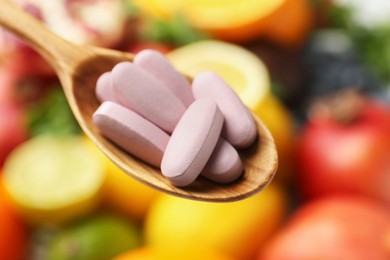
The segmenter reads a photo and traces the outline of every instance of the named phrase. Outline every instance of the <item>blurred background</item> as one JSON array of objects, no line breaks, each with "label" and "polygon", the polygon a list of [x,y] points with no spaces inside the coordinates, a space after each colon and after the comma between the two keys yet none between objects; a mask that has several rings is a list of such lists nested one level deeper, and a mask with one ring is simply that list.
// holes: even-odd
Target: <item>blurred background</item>
[{"label": "blurred background", "polygon": [[34,259],[52,259],[185,260],[340,259],[390,259],[390,2],[386,0],[182,0],[13,0],[19,6],[44,23],[54,32],[72,42],[99,46],[136,53],[144,49],[154,49],[166,54],[178,70],[191,76],[205,70],[215,71],[230,84],[247,106],[263,120],[273,135],[278,149],[279,167],[272,183],[262,192],[250,198],[234,203],[209,203],[186,200],[163,194],[131,179],[105,158],[81,131],[70,110],[54,72],[43,59],[23,42],[5,30],[0,30],[0,260]]}]

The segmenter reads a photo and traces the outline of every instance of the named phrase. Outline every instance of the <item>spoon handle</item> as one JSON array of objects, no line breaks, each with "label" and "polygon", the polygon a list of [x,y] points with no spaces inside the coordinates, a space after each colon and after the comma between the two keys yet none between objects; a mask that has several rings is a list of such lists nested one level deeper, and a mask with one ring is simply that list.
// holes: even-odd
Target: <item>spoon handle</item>
[{"label": "spoon handle", "polygon": [[53,33],[48,29],[39,21],[13,4],[8,0],[0,0],[0,25],[4,27],[28,43],[38,52],[57,70],[69,65],[72,61],[76,61],[78,58],[75,54],[78,46],[70,43]]}]

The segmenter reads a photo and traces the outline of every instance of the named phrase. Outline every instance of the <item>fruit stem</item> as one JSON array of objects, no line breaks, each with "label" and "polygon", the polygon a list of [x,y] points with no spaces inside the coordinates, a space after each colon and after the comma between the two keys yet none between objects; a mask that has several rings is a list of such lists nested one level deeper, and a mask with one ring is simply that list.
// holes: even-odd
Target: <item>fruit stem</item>
[{"label": "fruit stem", "polygon": [[313,100],[309,106],[308,113],[309,120],[316,120],[319,118],[331,119],[335,121],[340,124],[350,124],[357,120],[359,116],[361,110],[366,103],[366,99],[363,93],[355,89],[345,89],[347,90],[342,90],[330,95]]}]

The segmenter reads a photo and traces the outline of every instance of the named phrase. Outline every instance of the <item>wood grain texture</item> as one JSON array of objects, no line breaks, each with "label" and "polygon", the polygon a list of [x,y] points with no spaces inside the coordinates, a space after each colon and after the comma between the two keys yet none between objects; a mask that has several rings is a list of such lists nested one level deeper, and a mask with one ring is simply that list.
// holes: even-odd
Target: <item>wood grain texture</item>
[{"label": "wood grain texture", "polygon": [[218,184],[201,177],[188,187],[180,188],[172,186],[166,178],[162,175],[160,170],[149,165],[133,157],[102,136],[92,121],[92,116],[99,105],[95,95],[95,85],[98,78],[101,74],[112,69],[119,61],[133,61],[134,55],[106,49],[72,44],[55,35],[46,29],[40,22],[11,4],[8,0],[0,0],[0,24],[26,41],[44,57],[54,68],[59,78],[70,106],[79,124],[88,137],[119,167],[130,176],[158,190],[180,197],[197,200],[219,202],[225,202],[243,199],[255,194],[265,188],[272,179],[277,169],[278,159],[274,141],[269,131],[259,118],[254,115],[258,131],[258,137],[256,141],[250,148],[238,151],[244,163],[244,172],[242,177],[230,184]]}]

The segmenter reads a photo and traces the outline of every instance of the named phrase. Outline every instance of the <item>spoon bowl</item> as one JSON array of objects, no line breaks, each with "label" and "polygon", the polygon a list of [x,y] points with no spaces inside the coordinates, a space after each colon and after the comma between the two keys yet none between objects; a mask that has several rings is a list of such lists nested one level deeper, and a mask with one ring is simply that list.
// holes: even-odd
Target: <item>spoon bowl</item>
[{"label": "spoon bowl", "polygon": [[184,188],[175,187],[162,175],[160,169],[151,166],[130,155],[101,135],[92,121],[92,116],[99,104],[95,95],[95,87],[98,77],[105,72],[110,70],[119,62],[133,60],[134,54],[84,45],[73,44],[57,36],[44,27],[42,23],[12,4],[7,0],[0,0],[0,25],[11,31],[27,42],[46,59],[54,69],[60,81],[69,104],[80,126],[85,133],[99,148],[109,158],[128,175],[139,181],[165,193],[189,199],[205,201],[224,202],[240,200],[255,194],[265,188],[272,179],[276,171],[278,162],[276,149],[272,136],[266,127],[257,116],[253,114],[258,130],[258,137],[256,141],[250,148],[238,151],[244,164],[244,174],[237,180],[228,184],[219,184],[200,177],[192,184]]}]

